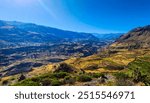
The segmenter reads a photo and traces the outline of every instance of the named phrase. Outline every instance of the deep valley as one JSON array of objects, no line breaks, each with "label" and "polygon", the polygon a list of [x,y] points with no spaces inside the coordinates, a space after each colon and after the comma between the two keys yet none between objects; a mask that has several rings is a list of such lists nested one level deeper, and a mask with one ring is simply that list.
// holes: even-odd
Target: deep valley
[{"label": "deep valley", "polygon": [[12,22],[0,21],[0,34],[1,32],[0,40],[1,44],[0,55],[0,85],[21,86],[58,86],[62,85],[69,86],[126,86],[146,86],[150,85],[150,26],[140,27],[133,29],[127,33],[122,35],[122,33],[110,34],[103,34],[81,33],[61,30],[53,28],[41,26],[34,24],[23,23],[17,22]]}]

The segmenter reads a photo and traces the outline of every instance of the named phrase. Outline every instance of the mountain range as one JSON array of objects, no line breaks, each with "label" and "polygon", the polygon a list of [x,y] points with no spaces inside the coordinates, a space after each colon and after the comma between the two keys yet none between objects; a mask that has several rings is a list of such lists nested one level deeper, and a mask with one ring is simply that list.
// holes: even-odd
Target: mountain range
[{"label": "mountain range", "polygon": [[114,41],[119,38],[121,37],[119,36],[121,36],[125,33],[113,33],[103,34],[93,33],[93,35],[101,40],[106,41]]},{"label": "mountain range", "polygon": [[[63,35],[57,38],[61,38],[62,42],[70,40],[77,41],[77,43],[73,44],[66,45],[66,43],[61,46],[57,45],[56,48],[59,46],[58,51],[62,53],[67,52],[64,54],[70,57],[60,62],[44,64],[36,64],[36,66],[29,67],[35,64],[31,64],[36,60],[35,56],[34,58],[27,59],[27,61],[32,60],[30,63],[22,62],[19,65],[7,66],[11,68],[6,68],[1,71],[0,72],[1,79],[0,82],[1,85],[29,86],[58,86],[62,85],[91,86],[104,86],[102,85],[109,86],[146,86],[150,85],[150,26],[143,26],[145,27],[140,27],[133,29],[127,33],[123,34],[116,34],[111,41],[115,41],[108,45],[104,43],[99,42],[97,43],[97,41],[103,41],[99,38],[109,38],[112,34],[108,34],[104,36],[98,36],[101,34],[88,34],[88,38],[82,38],[83,36],[80,35],[82,40],[88,40],[89,43],[85,42],[85,41],[80,43],[80,37],[76,39],[72,36],[68,38]],[[2,26],[6,23],[1,22],[0,24],[2,29],[7,28],[7,30],[12,29],[12,23],[15,28],[28,32],[29,34],[29,28],[32,32],[40,33],[41,30],[45,33],[47,33],[46,29],[40,29],[40,31],[37,29],[38,27],[34,29],[35,24],[30,24],[30,25],[28,30],[28,26],[24,26],[18,25],[18,22],[9,22],[9,26]],[[78,56],[82,53],[87,55],[87,51],[90,55],[83,56]],[[41,53],[39,48],[37,53],[43,54],[44,48]],[[34,49],[31,48],[31,51],[28,52],[30,56]],[[74,52],[78,54],[75,56],[69,55],[73,53]],[[49,51],[50,55],[46,55],[46,57],[51,57],[51,50]],[[25,54],[25,52],[22,53],[22,48],[19,55]],[[99,51],[93,53],[94,48]],[[36,63],[38,63],[42,59],[37,59]],[[61,58],[60,54],[55,54]],[[110,40],[106,39],[105,43]],[[49,48],[46,47],[46,50],[49,50]],[[18,33],[22,33],[20,30]],[[81,33],[82,35],[87,33]],[[27,68],[23,67],[27,65]],[[76,35],[80,33],[75,33]],[[9,58],[9,60],[13,58]],[[50,47],[53,48],[54,46]],[[23,70],[28,69],[25,71]],[[15,55],[11,54],[13,56]],[[73,32],[68,32],[71,33]],[[70,35],[72,34],[67,34]],[[3,41],[4,42],[7,40]],[[28,50],[30,49],[25,49]]]},{"label": "mountain range", "polygon": [[89,33],[73,32],[71,31],[63,30],[55,28],[43,26],[42,25],[38,25],[31,23],[25,23],[14,21],[6,21],[0,20],[0,46],[3,47],[10,46],[14,46],[18,45],[20,46],[24,46],[48,43],[58,43],[69,42],[84,41],[88,41],[86,40],[93,41],[107,41],[108,43],[114,41],[120,37],[123,33],[113,33],[107,34]]},{"label": "mountain range", "polygon": [[13,21],[4,21],[0,20],[0,42],[1,46],[8,44],[12,45],[21,44],[25,44],[42,43],[57,43],[59,40],[59,43],[66,41],[72,41],[89,40],[97,40],[99,39],[89,33],[83,33],[68,31],[58,29],[44,26],[34,24],[30,23],[25,23]]}]

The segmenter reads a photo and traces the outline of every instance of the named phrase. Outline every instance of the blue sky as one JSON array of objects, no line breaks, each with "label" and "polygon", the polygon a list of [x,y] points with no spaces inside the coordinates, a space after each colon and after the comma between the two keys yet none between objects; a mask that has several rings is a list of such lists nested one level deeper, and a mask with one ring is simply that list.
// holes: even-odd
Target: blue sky
[{"label": "blue sky", "polygon": [[29,22],[44,25],[62,29],[67,30],[84,32],[101,33],[123,32],[126,32],[135,27],[149,25],[150,23],[150,0],[0,0],[0,19],[4,20],[15,21]]}]

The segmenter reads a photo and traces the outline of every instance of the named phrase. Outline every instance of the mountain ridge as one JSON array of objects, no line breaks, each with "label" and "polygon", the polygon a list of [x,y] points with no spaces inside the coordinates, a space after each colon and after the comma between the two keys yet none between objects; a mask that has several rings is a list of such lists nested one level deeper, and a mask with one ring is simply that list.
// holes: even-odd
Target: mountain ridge
[{"label": "mountain ridge", "polygon": [[89,33],[83,33],[68,31],[63,30],[50,27],[38,25],[31,23],[27,23],[8,21],[0,21],[0,31],[1,37],[0,35],[0,40],[5,40],[7,42],[11,42],[9,43],[16,42],[32,42],[32,41],[36,43],[42,43],[53,42],[70,41],[87,40],[97,40],[99,39]]},{"label": "mountain ridge", "polygon": [[114,44],[114,48],[116,45],[116,47],[121,48],[138,49],[139,48],[150,48],[150,25],[146,25],[148,26],[140,27],[133,29],[127,33],[122,36],[118,39],[116,41],[113,45],[112,43],[112,47]]}]

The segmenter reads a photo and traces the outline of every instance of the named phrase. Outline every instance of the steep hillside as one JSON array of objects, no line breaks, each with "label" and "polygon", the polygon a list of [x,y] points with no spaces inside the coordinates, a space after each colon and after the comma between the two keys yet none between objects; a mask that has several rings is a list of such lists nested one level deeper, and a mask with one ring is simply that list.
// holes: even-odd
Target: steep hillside
[{"label": "steep hillside", "polygon": [[144,27],[139,27],[132,30],[126,34],[124,35],[116,41],[117,42],[112,45],[113,46],[118,48],[133,49],[146,48],[150,48],[150,27],[149,25]]}]

